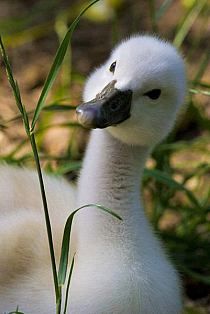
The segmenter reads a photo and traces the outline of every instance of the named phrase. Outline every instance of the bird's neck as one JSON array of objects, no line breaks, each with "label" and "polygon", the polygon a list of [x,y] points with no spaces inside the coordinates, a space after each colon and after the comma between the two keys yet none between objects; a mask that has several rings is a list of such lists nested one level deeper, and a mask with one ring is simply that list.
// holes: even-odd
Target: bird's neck
[{"label": "bird's neck", "polygon": [[77,219],[79,231],[79,236],[84,247],[90,247],[91,243],[96,249],[97,243],[101,246],[104,241],[117,241],[123,238],[127,234],[135,234],[139,229],[141,224],[145,224],[146,222],[140,199],[140,189],[141,177],[146,159],[149,153],[148,148],[142,147],[135,147],[123,144],[116,139],[105,130],[95,130],[92,131],[83,166],[78,186],[78,206],[91,203],[98,204],[109,208],[120,216],[123,220],[122,222],[97,208],[91,208],[83,209],[79,214]]}]

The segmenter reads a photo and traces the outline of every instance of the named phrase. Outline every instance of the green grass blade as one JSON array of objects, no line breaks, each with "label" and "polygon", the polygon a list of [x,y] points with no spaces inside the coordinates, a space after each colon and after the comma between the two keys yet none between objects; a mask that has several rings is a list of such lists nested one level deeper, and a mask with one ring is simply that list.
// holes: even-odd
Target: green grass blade
[{"label": "green grass blade", "polygon": [[70,161],[66,161],[60,165],[58,167],[55,171],[54,173],[58,175],[63,175],[71,171],[79,170],[81,168],[82,162],[80,161],[76,161],[72,160],[69,162]]},{"label": "green grass blade", "polygon": [[44,105],[45,100],[52,85],[55,80],[60,68],[66,53],[69,44],[71,39],[71,37],[82,16],[90,7],[100,0],[95,0],[85,7],[73,22],[69,28],[65,36],[58,49],[53,63],[46,80],[40,96],[37,104],[32,122],[31,126],[31,130],[32,132],[34,128],[40,113]]},{"label": "green grass blade", "polygon": [[210,91],[206,91],[193,89],[188,90],[193,94],[201,94],[206,96],[210,96]]},{"label": "green grass blade", "polygon": [[156,21],[157,21],[163,16],[170,6],[172,4],[173,0],[165,0],[161,5],[157,11],[156,9]]},{"label": "green grass blade", "polygon": [[30,128],[28,116],[24,106],[22,102],[19,87],[17,81],[14,79],[12,69],[7,55],[5,50],[3,42],[1,36],[0,38],[0,46],[1,52],[5,66],[9,82],[11,86],[16,102],[18,108],[21,114],[21,116],[23,120],[26,132],[29,137],[30,134]]},{"label": "green grass blade", "polygon": [[[200,87],[210,89],[210,84],[206,82],[198,81],[197,83],[194,79],[192,82],[191,80],[191,84],[192,86],[196,85]],[[204,71],[206,70],[205,68]],[[208,65],[208,62],[207,63]]]},{"label": "green grass blade", "polygon": [[15,312],[10,312],[7,314],[25,314],[22,312],[20,312],[16,310]]},{"label": "green grass blade", "polygon": [[[71,105],[65,105],[58,102],[47,105],[43,109],[43,111],[52,112],[59,111],[66,111],[75,110],[75,106]],[[18,120],[22,119],[22,113],[20,114],[14,116],[14,117],[4,121],[3,120],[2,127],[6,127],[7,124],[18,121]],[[29,110],[31,111],[27,111],[27,114],[29,118],[33,113],[34,115],[34,110]],[[17,83],[16,84],[17,86]]]},{"label": "green grass blade", "polygon": [[[206,130],[210,131],[210,122],[208,118],[203,115],[202,114],[197,106],[192,102],[191,101],[190,107],[191,111],[194,115],[195,117],[196,115],[196,119],[197,123],[202,127],[203,130],[207,129]],[[200,138],[200,142],[202,142],[201,140],[201,136]],[[206,145],[209,145],[207,143],[206,141]],[[209,143],[209,138],[208,141]],[[209,146],[205,146],[207,147]]]},{"label": "green grass blade", "polygon": [[179,48],[183,42],[189,31],[192,26],[199,15],[202,9],[203,9],[207,2],[207,0],[198,0],[200,1],[195,1],[194,5],[188,10],[185,16],[176,33],[176,35],[173,42],[176,47]]},{"label": "green grass blade", "polygon": [[5,66],[9,82],[11,86],[16,102],[17,105],[20,112],[23,113],[23,107],[22,102],[18,85],[13,76],[12,69],[7,55],[5,50],[3,42],[1,36],[0,37],[0,48],[2,56]]},{"label": "green grass blade", "polygon": [[[193,81],[193,87],[195,87],[199,82],[202,78],[202,77],[208,66],[208,64],[210,60],[210,56],[209,49],[207,49],[207,50],[203,55],[197,72]],[[206,87],[209,88],[209,87],[210,86]]]},{"label": "green grass blade", "polygon": [[71,229],[74,216],[78,211],[80,209],[78,209],[71,213],[66,222],[64,230],[62,244],[60,260],[58,275],[58,281],[59,285],[63,285],[65,281],[68,263],[69,247],[71,233]]},{"label": "green grass blade", "polygon": [[23,111],[23,113],[22,113],[25,129],[28,136],[29,138],[30,136],[30,128],[29,119],[24,105],[22,109]]},{"label": "green grass blade", "polygon": [[60,127],[61,128],[73,128],[77,127],[81,128],[81,124],[80,124],[77,122],[67,122],[65,123],[60,123],[49,125],[47,125],[38,129],[33,133],[38,134],[40,134],[47,130],[55,127],[56,128]]},{"label": "green grass blade", "polygon": [[45,220],[47,231],[50,253],[51,261],[53,274],[55,293],[57,302],[60,298],[60,294],[58,282],[57,270],[56,266],[54,248],[52,235],[52,231],[49,214],[48,209],[47,201],[44,184],[41,168],[39,160],[35,138],[34,134],[31,134],[30,138],[31,146],[33,151],[34,157],[36,163],[37,171],[39,179],[40,186],[43,204],[44,212],[45,216]]},{"label": "green grass blade", "polygon": [[24,313],[19,311],[19,306],[17,306],[16,310],[8,313],[9,314],[24,314]]},{"label": "green grass blade", "polygon": [[205,284],[210,285],[210,276],[203,275],[199,273],[189,269],[183,265],[179,265],[179,266],[183,273],[184,273],[200,282],[204,283]]},{"label": "green grass blade", "polygon": [[7,71],[8,79],[12,88],[16,101],[18,107],[20,111],[25,127],[27,135],[30,140],[32,149],[34,154],[34,158],[36,163],[39,179],[42,197],[45,214],[45,218],[47,229],[49,243],[52,265],[54,281],[56,300],[58,300],[60,296],[59,293],[58,281],[57,277],[57,273],[55,261],[54,250],[53,246],[51,226],[48,213],[47,202],[45,192],[44,185],[42,177],[41,169],[39,161],[39,158],[36,146],[34,135],[30,133],[30,128],[28,116],[25,108],[23,104],[22,103],[19,88],[17,83],[14,79],[11,67],[7,56],[5,50],[5,49],[2,41],[0,37],[0,42],[1,50],[6,69]]},{"label": "green grass blade", "polygon": [[65,298],[64,309],[63,314],[66,314],[68,302],[69,289],[70,287],[71,277],[73,272],[75,257],[74,255],[72,261],[69,274],[68,279],[66,290]]},{"label": "green grass blade", "polygon": [[75,106],[69,105],[56,104],[53,104],[46,106],[42,109],[45,111],[51,111],[49,112],[56,111],[66,111],[75,110]]},{"label": "green grass blade", "polygon": [[145,169],[144,172],[144,178],[152,177],[159,182],[160,182],[166,185],[170,188],[174,190],[179,190],[185,192],[189,199],[195,207],[199,209],[200,210],[202,210],[202,206],[199,203],[194,194],[181,184],[172,179],[168,174],[162,171],[155,169]]},{"label": "green grass blade", "polygon": [[151,21],[152,27],[152,31],[156,33],[158,32],[158,27],[156,17],[156,11],[155,4],[156,4],[154,0],[149,0],[148,2],[150,14]]},{"label": "green grass blade", "polygon": [[59,266],[58,277],[58,281],[59,285],[63,285],[65,282],[67,269],[68,263],[69,248],[71,232],[71,229],[74,216],[78,211],[84,208],[93,207],[99,208],[100,209],[110,214],[116,218],[120,220],[122,220],[120,216],[115,213],[111,210],[101,205],[95,204],[88,204],[78,208],[71,213],[66,222],[64,230],[62,245],[60,261]]}]

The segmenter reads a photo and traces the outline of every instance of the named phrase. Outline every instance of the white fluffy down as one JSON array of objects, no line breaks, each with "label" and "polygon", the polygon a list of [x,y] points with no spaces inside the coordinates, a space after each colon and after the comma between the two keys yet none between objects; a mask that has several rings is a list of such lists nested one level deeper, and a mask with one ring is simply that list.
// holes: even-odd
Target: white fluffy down
[{"label": "white fluffy down", "polygon": [[[131,117],[117,126],[102,130],[94,130],[91,135],[79,181],[77,190],[62,180],[44,175],[53,229],[53,234],[57,260],[59,256],[62,232],[65,221],[71,211],[77,206],[89,203],[98,203],[112,209],[122,217],[122,222],[94,208],[85,209],[77,215],[74,225],[74,232],[72,242],[72,253],[77,252],[70,291],[68,313],[77,314],[181,314],[182,302],[180,285],[178,276],[147,220],[139,194],[141,177],[145,162],[153,146],[163,139],[172,128],[185,94],[185,71],[182,59],[175,49],[169,44],[155,37],[136,35],[118,45],[113,51],[107,62],[97,69],[88,79],[84,91],[84,101],[90,100],[110,82],[116,80],[116,87],[121,90],[131,89],[133,93]],[[1,165],[0,173],[0,313],[14,311],[18,304],[19,310],[29,314],[50,314],[55,313],[53,284],[43,212],[37,176],[35,172]],[[143,94],[153,89],[162,89],[159,99],[153,100]],[[110,65],[116,61],[116,68],[114,74],[109,71]]]}]

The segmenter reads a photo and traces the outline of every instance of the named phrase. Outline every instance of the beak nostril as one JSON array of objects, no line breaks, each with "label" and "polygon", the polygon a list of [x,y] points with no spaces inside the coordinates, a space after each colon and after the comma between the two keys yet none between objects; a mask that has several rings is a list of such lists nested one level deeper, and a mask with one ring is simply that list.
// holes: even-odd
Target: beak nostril
[{"label": "beak nostril", "polygon": [[82,114],[83,112],[83,110],[79,107],[76,108],[76,113],[78,114]]},{"label": "beak nostril", "polygon": [[111,111],[115,111],[119,109],[120,108],[120,104],[118,102],[114,102],[110,104],[110,107]]}]

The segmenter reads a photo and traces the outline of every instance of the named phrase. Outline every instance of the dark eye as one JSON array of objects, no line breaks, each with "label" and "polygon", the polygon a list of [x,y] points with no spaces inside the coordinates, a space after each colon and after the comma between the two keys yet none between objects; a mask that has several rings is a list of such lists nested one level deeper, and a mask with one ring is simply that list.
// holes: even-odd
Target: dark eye
[{"label": "dark eye", "polygon": [[110,72],[114,73],[116,65],[116,61],[112,63],[109,69]]},{"label": "dark eye", "polygon": [[145,96],[147,96],[151,99],[155,100],[159,98],[161,94],[161,89],[155,89],[151,90],[143,94]]}]

